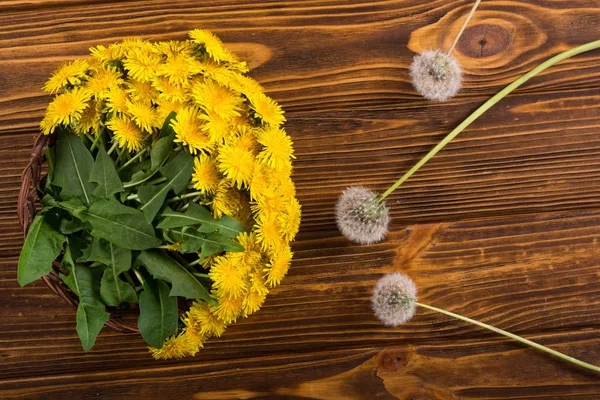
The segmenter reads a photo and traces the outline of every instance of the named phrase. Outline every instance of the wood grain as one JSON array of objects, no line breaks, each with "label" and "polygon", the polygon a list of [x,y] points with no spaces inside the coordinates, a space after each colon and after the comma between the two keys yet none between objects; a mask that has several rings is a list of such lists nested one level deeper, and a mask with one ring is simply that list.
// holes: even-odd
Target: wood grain
[{"label": "wood grain", "polygon": [[[45,7],[35,11],[0,12],[0,66],[1,74],[0,132],[36,127],[48,100],[39,90],[49,75],[61,62],[86,55],[90,46],[110,43],[132,35],[163,39],[184,39],[189,28],[198,27],[212,29],[251,65],[253,74],[288,112],[323,109],[353,109],[358,106],[375,106],[383,104],[401,104],[405,107],[424,106],[425,102],[416,95],[409,82],[407,70],[415,51],[446,46],[458,29],[468,7],[469,1],[374,1],[237,2],[233,3],[210,1],[199,3],[182,0],[99,4],[78,3],[72,7]],[[493,93],[543,60],[561,51],[600,36],[600,4],[595,0],[576,1],[518,1],[484,2],[455,54],[465,69],[465,88],[460,97]],[[600,86],[600,67],[597,53],[565,62],[531,82],[524,90],[541,89],[549,91]]]},{"label": "wood grain", "polygon": [[[389,198],[394,226],[456,220],[508,214],[566,210],[578,208],[595,208],[600,197],[600,118],[600,91],[594,88],[538,94],[515,94],[504,100],[483,116],[451,143]],[[336,235],[333,210],[339,192],[349,185],[361,184],[382,192],[417,161],[485,99],[477,97],[461,100],[449,105],[425,105],[408,109],[400,105],[344,110],[326,110],[291,114],[286,126],[295,143],[297,158],[295,165],[295,179],[304,216],[302,232],[329,231]],[[0,159],[0,194],[0,220],[5,224],[0,249],[0,254],[17,255],[22,245],[21,230],[14,218],[20,171],[26,165],[35,131],[25,131],[8,135],[0,135],[0,148],[6,149],[6,156]]]},{"label": "wood grain", "polygon": [[[600,172],[600,51],[591,52],[557,65],[526,84],[477,121],[389,198],[393,220],[388,241],[368,247],[349,244],[337,231],[332,210],[340,189],[358,183],[379,191],[385,189],[463,119],[500,88],[553,54],[600,37],[600,4],[595,0],[511,0],[483,2],[455,52],[465,71],[465,88],[455,100],[442,104],[425,102],[414,93],[406,72],[415,51],[448,46],[472,3],[466,0],[356,1],[130,1],[125,2],[10,0],[0,4],[0,214],[0,398],[47,399],[71,397],[79,399],[166,398],[199,399],[269,398],[454,400],[459,399],[598,399],[599,377],[482,330],[424,310],[399,329],[384,328],[371,314],[369,300],[373,285],[384,272],[404,271],[417,281],[421,301],[496,325],[592,363],[600,364],[600,246]],[[16,263],[23,239],[15,214],[20,173],[26,162],[48,97],[38,91],[53,69],[62,62],[86,55],[89,46],[109,43],[134,34],[157,39],[181,39],[194,26],[212,29],[253,68],[251,72],[287,110],[287,129],[296,144],[295,179],[304,214],[292,268],[283,285],[271,291],[263,310],[229,328],[222,338],[211,340],[196,358],[174,361],[153,361],[140,337],[103,330],[93,351],[84,355],[75,332],[75,313],[40,282],[20,289],[16,282]]]},{"label": "wood grain", "polygon": [[[178,362],[156,362],[149,360],[143,343],[138,336],[104,332],[90,354],[82,354],[74,329],[74,311],[51,296],[46,288],[39,283],[15,292],[14,269],[2,267],[0,303],[10,305],[1,310],[0,349],[5,365],[0,370],[0,379],[14,379],[26,374],[39,377],[67,374],[74,370],[84,373],[167,368],[197,363],[276,355],[351,349],[370,346],[426,345],[432,341],[449,344],[470,339],[496,337],[486,331],[428,312],[421,312],[409,324],[394,330],[381,326],[370,313],[369,295],[375,281],[385,272],[404,271],[414,278],[420,290],[421,301],[460,313],[524,335],[563,332],[587,332],[588,338],[600,339],[600,329],[596,317],[600,309],[599,255],[600,211],[537,214],[428,225],[418,225],[393,233],[388,241],[374,246],[350,246],[343,238],[307,240],[296,243],[294,265],[284,284],[272,292],[261,312],[230,327],[222,338],[210,341],[197,359]],[[600,347],[587,346],[583,359],[595,363],[600,357]],[[38,332],[24,336],[31,320],[35,320]],[[558,363],[565,373],[573,369],[568,365]],[[4,265],[14,265],[14,260],[6,259]]]}]

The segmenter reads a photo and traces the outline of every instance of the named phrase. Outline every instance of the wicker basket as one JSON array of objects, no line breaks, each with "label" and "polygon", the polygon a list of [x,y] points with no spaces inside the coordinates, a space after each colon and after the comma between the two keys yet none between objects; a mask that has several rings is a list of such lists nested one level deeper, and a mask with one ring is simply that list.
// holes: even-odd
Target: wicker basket
[{"label": "wicker basket", "polygon": [[[40,134],[36,139],[32,151],[31,159],[21,174],[21,186],[18,199],[18,217],[25,236],[29,227],[38,209],[37,205],[40,199],[40,193],[37,188],[44,183],[46,177],[43,172],[43,165],[45,161],[45,150],[49,145],[53,145],[56,140],[55,135],[46,135]],[[60,268],[60,262],[58,258],[53,264],[53,270],[42,278],[51,290],[71,305],[76,308],[78,304],[78,298],[76,294],[72,292],[59,276]],[[139,310],[133,309],[124,309],[112,307],[107,307],[107,310],[112,314],[105,326],[120,332],[139,332],[136,324],[126,320],[126,315],[137,315]]]}]

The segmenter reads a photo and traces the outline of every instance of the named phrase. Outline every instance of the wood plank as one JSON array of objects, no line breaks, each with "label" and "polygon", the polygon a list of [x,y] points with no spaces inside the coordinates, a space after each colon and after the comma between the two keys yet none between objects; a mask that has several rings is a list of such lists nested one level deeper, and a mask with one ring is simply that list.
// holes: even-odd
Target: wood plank
[{"label": "wood plank", "polygon": [[[470,6],[470,2],[424,1],[399,2],[383,1],[365,1],[232,2],[208,1],[201,3],[180,1],[114,2],[106,4],[77,3],[76,7],[52,8],[18,12],[0,8],[0,69],[4,72],[0,81],[0,132],[8,132],[18,128],[35,128],[42,115],[49,98],[39,90],[53,69],[62,62],[86,55],[90,46],[110,43],[132,35],[163,39],[184,39],[189,29],[196,27],[212,29],[253,68],[252,74],[289,112],[320,109],[353,109],[357,106],[389,104],[402,104],[406,107],[422,107],[427,103],[415,94],[409,81],[407,69],[415,52],[441,46],[447,49]],[[460,97],[493,93],[541,61],[561,51],[600,36],[600,5],[596,0],[562,1],[526,1],[485,2],[475,16],[455,54],[465,69],[465,88]],[[526,91],[549,91],[600,86],[600,53],[594,52],[563,63],[528,84]]]},{"label": "wood plank", "polygon": [[[413,277],[419,288],[421,301],[471,317],[526,336],[567,331],[574,335],[585,331],[590,343],[583,345],[580,355],[589,362],[597,363],[600,355],[600,329],[597,318],[600,307],[600,283],[598,276],[600,253],[600,211],[549,213],[414,226],[394,232],[386,242],[371,246],[354,246],[328,232],[315,233],[294,244],[295,259],[289,275],[281,286],[273,290],[260,312],[235,324],[220,338],[209,341],[198,357],[177,362],[159,362],[151,360],[140,337],[107,331],[102,332],[94,349],[89,354],[83,354],[74,329],[74,312],[40,283],[21,289],[17,288],[15,258],[5,258],[0,263],[0,315],[0,357],[0,379],[40,378],[74,373],[114,373],[126,370],[163,370],[173,374],[185,366],[231,360],[287,354],[304,354],[370,347],[409,346],[461,343],[468,339],[489,339],[488,332],[431,312],[421,312],[408,324],[395,330],[386,328],[376,321],[370,310],[369,296],[375,282],[384,272],[403,271]],[[478,366],[485,370],[504,369],[493,365],[499,360],[496,356]],[[568,334],[556,336],[555,345],[570,345],[573,339]],[[568,374],[569,368],[559,366],[547,368],[557,368]],[[514,384],[523,376],[516,374]],[[509,368],[502,373],[513,374]]]},{"label": "wood plank", "polygon": [[[457,138],[390,197],[394,229],[411,224],[449,221],[515,213],[526,213],[597,207],[600,196],[600,117],[600,90],[582,89],[577,91],[536,94],[515,94],[493,108]],[[424,105],[407,109],[400,105],[350,110],[324,110],[291,114],[286,126],[296,145],[295,178],[304,216],[301,232],[335,231],[333,208],[339,192],[349,185],[364,185],[382,192],[415,163],[445,135],[482,102],[483,98],[466,98],[449,105]],[[0,221],[3,225],[0,234],[0,255],[17,255],[22,244],[22,234],[15,217],[20,173],[28,161],[35,132],[25,130],[0,136]]]},{"label": "wood plank", "polygon": [[[426,344],[415,345],[409,344],[387,348],[361,347],[355,349],[312,351],[308,353],[275,354],[245,359],[202,361],[192,364],[183,364],[169,368],[159,367],[141,370],[137,368],[107,372],[92,371],[42,377],[21,378],[0,382],[0,397],[8,399],[62,399],[75,393],[78,399],[167,398],[222,399],[253,399],[257,398],[316,399],[423,399],[440,400],[463,399],[563,399],[596,400],[600,385],[596,375],[503,339],[490,338],[455,341],[432,341]],[[590,359],[600,359],[600,339],[597,332],[577,332],[536,335],[531,338],[573,356]]]}]

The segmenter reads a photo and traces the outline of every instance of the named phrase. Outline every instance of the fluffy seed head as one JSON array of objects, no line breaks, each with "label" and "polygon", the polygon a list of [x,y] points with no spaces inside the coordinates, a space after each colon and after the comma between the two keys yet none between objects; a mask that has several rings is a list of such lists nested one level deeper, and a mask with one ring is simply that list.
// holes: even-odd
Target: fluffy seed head
[{"label": "fluffy seed head", "polygon": [[415,285],[411,278],[403,274],[397,273],[384,275],[377,283],[372,296],[372,308],[376,317],[387,326],[396,327],[408,321],[414,316],[416,307],[415,303],[417,299],[417,290]]},{"label": "fluffy seed head", "polygon": [[414,58],[410,68],[410,73],[414,87],[421,95],[430,100],[437,101],[446,101],[455,95],[461,88],[462,75],[460,65],[454,57],[438,50],[430,50],[417,55]]},{"label": "fluffy seed head", "polygon": [[382,241],[388,231],[389,217],[389,211],[384,202],[380,203],[377,200],[377,194],[363,187],[350,187],[341,194],[336,205],[336,219],[338,227],[341,233],[352,242],[363,244],[370,244]]}]

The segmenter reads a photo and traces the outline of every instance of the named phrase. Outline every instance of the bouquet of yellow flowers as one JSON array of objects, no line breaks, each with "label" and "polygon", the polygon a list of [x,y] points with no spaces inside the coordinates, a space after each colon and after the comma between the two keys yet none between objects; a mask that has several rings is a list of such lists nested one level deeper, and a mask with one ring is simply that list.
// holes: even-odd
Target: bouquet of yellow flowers
[{"label": "bouquet of yellow flowers", "polygon": [[31,223],[19,261],[18,280],[23,286],[49,273],[58,258],[61,279],[78,297],[77,328],[84,350],[89,351],[114,308],[139,306],[138,328],[155,358],[177,358],[195,354],[209,337],[222,335],[226,326],[259,310],[270,288],[278,285],[287,273],[292,256],[289,244],[297,233],[301,214],[292,177],[293,141],[280,126],[285,120],[281,107],[262,92],[260,84],[245,75],[247,65],[226,49],[215,35],[205,30],[192,30],[187,41],[150,42],[139,39],[127,39],[119,43],[91,48],[91,57],[62,65],[45,84],[44,91],[55,95],[40,125],[44,135],[55,135],[56,141],[46,149],[47,177],[38,189],[43,207]]}]

